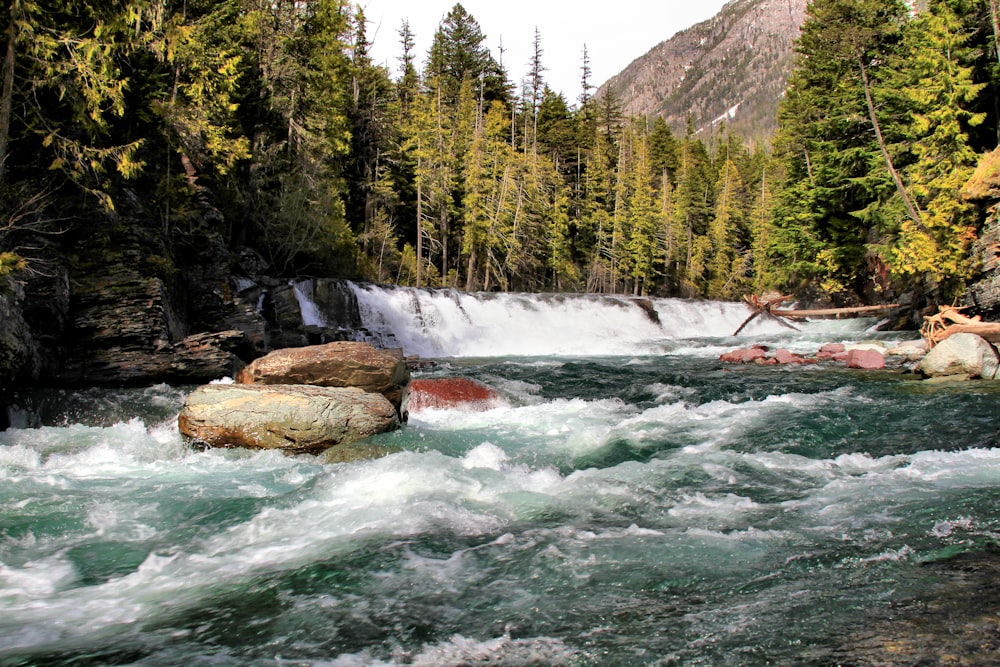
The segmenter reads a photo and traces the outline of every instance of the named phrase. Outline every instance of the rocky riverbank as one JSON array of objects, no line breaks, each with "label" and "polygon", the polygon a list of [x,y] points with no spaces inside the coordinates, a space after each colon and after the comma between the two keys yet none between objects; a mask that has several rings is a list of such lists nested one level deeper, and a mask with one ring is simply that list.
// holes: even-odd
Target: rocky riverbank
[{"label": "rocky riverbank", "polygon": [[811,355],[794,353],[786,349],[772,349],[761,345],[739,348],[720,355],[720,361],[730,364],[789,365],[825,362],[841,363],[848,369],[870,370],[893,369],[916,373],[927,379],[935,381],[952,381],[980,379],[991,380],[1000,379],[1000,352],[987,340],[975,334],[959,333],[949,337],[931,348],[924,339],[905,341],[890,346],[878,341],[824,345]]}]

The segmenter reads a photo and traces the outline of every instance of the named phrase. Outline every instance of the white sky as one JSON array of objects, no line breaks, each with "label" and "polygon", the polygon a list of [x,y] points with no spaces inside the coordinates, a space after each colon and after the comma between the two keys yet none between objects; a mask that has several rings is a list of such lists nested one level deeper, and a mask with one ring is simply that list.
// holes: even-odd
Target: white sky
[{"label": "white sky", "polygon": [[[511,80],[519,86],[528,72],[535,29],[540,32],[545,82],[555,91],[563,93],[569,104],[576,104],[580,91],[583,48],[586,44],[592,74],[590,81],[595,88],[622,70],[632,61],[677,32],[716,15],[726,0],[500,0],[461,0],[461,4],[479,24],[494,58],[501,60],[499,46],[503,46],[502,62]],[[457,0],[356,0],[364,9],[369,24],[368,37],[373,43],[372,60],[388,67],[394,79],[398,77],[398,60],[401,50],[398,32],[405,17],[416,40],[415,52],[418,69],[422,69],[434,32]]]}]

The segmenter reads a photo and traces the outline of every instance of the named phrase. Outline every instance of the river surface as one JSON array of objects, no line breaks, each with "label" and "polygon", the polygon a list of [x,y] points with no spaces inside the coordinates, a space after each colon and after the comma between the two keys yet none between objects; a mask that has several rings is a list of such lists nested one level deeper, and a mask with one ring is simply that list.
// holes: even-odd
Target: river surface
[{"label": "river surface", "polygon": [[[314,457],[242,450],[194,450],[180,439],[174,418],[190,386],[52,392],[27,399],[48,425],[0,432],[0,665],[765,665],[830,664],[830,653],[902,604],[940,586],[943,574],[929,564],[989,549],[1000,533],[1000,392],[994,384],[931,385],[903,371],[848,371],[834,364],[782,367],[722,365],[717,355],[738,344],[765,341],[806,352],[827,341],[901,337],[817,322],[799,334],[762,321],[736,340],[728,336],[747,314],[740,309],[655,302],[662,321],[649,327],[622,305],[572,305],[527,299],[548,323],[488,324],[492,334],[473,335],[422,305],[423,326],[397,321],[400,305],[382,313],[400,343],[434,360],[415,372],[416,377],[470,377],[494,387],[503,399],[487,411],[433,410],[416,413],[402,430],[375,439],[397,453],[367,462],[322,465]],[[483,326],[475,305],[448,296],[465,312],[464,326]],[[462,354],[439,354],[450,341]]]}]

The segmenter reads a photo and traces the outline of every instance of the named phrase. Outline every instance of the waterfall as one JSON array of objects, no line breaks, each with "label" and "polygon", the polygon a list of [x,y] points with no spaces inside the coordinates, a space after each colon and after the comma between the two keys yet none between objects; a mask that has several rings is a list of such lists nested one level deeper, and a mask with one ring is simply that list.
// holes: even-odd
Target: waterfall
[{"label": "waterfall", "polygon": [[299,304],[303,325],[310,326],[326,327],[327,323],[312,297],[313,291],[313,281],[309,279],[291,282],[297,300]]},{"label": "waterfall", "polygon": [[[452,289],[424,289],[349,283],[357,299],[363,326],[377,344],[387,347],[402,347],[406,353],[429,357],[563,356],[648,354],[661,352],[683,341],[726,338],[725,345],[736,344],[730,337],[750,312],[740,303],[663,298],[652,299],[623,296],[568,294],[465,293]],[[759,319],[746,328],[744,336],[772,335],[787,332],[776,322]]]}]

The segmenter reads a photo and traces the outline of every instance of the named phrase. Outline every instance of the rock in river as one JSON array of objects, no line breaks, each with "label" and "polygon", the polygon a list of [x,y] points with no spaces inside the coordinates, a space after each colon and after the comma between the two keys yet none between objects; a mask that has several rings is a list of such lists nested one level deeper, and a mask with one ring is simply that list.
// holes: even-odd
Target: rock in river
[{"label": "rock in river", "polygon": [[930,350],[918,365],[918,371],[928,377],[958,376],[962,375],[972,378],[994,379],[997,375],[1000,362],[997,351],[989,342],[977,335],[968,333],[958,333],[950,336]]},{"label": "rock in river", "polygon": [[457,377],[458,378],[436,378],[414,379],[409,386],[408,411],[416,413],[429,409],[460,409],[468,411],[485,411],[502,405],[502,399],[492,388],[470,379]]},{"label": "rock in river", "polygon": [[214,384],[200,387],[188,396],[178,417],[178,424],[181,434],[201,444],[218,447],[234,446],[283,450],[292,453],[316,453],[338,445],[344,445],[397,428],[399,423],[395,408],[383,395],[356,388],[342,388],[299,385],[238,385]]},{"label": "rock in river", "polygon": [[293,384],[313,385],[327,387],[358,387],[366,391],[383,394],[399,412],[402,402],[404,388],[409,381],[409,374],[401,351],[380,350],[367,343],[359,342],[333,342],[328,344],[276,350],[252,362],[238,374],[236,381],[240,384],[278,385]]}]

